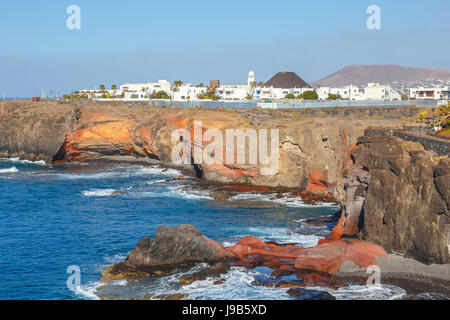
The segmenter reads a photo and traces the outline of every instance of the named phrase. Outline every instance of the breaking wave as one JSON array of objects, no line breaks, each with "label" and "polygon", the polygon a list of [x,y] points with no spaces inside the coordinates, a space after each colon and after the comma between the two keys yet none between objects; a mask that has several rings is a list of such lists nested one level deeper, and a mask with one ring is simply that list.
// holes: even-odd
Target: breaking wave
[{"label": "breaking wave", "polygon": [[90,282],[90,283],[83,285],[78,286],[74,288],[74,293],[79,296],[87,300],[100,300],[99,296],[96,295],[97,290],[105,285],[99,282]]},{"label": "breaking wave", "polygon": [[319,202],[313,205],[312,204],[308,204],[303,201],[301,197],[296,196],[296,197],[285,196],[281,198],[277,198],[277,194],[244,193],[233,196],[228,200],[233,201],[239,200],[252,201],[259,201],[273,203],[283,206],[288,207],[307,207],[305,208],[314,207],[337,207],[335,204],[323,202]]},{"label": "breaking wave", "polygon": [[304,234],[298,233],[293,230],[289,228],[277,227],[251,227],[240,230],[240,234],[236,236],[233,236],[233,241],[230,240],[222,242],[224,246],[232,246],[234,245],[245,236],[251,235],[257,237],[266,242],[270,241],[274,241],[281,244],[295,243],[302,247],[313,247],[317,245],[319,240],[324,238],[313,234]]},{"label": "breaking wave", "polygon": [[0,160],[7,162],[17,163],[22,164],[30,164],[44,166],[46,165],[46,162],[43,160],[34,161],[28,160],[21,160],[21,159],[17,157],[15,158],[1,158]]},{"label": "breaking wave", "polygon": [[[180,289],[178,293],[183,293],[188,294],[189,299],[202,300],[212,299],[223,300],[242,300],[243,297],[248,300],[288,300],[292,298],[286,293],[287,289],[279,288],[273,288],[253,285],[253,282],[263,275],[263,274],[255,270],[250,270],[240,267],[232,267],[230,271],[222,276],[223,284],[213,284],[218,279],[214,278],[210,278],[203,280],[194,282],[191,284]],[[175,290],[173,293],[177,293]]]},{"label": "breaking wave", "polygon": [[15,167],[11,167],[13,168],[1,169],[0,170],[0,174],[11,173],[16,173],[20,171]]},{"label": "breaking wave", "polygon": [[90,189],[92,190],[84,191],[82,193],[83,195],[89,197],[103,197],[112,196],[118,190],[112,189]]},{"label": "breaking wave", "polygon": [[99,172],[91,173],[70,173],[60,174],[61,178],[66,179],[73,180],[96,179],[121,178],[125,177],[142,176],[148,175],[151,176],[156,176],[175,177],[181,174],[179,171],[174,169],[166,169],[154,166],[155,167],[142,167],[122,168],[118,167],[116,171]]},{"label": "breaking wave", "polygon": [[399,287],[393,285],[383,284],[378,285],[373,285],[369,286],[365,285],[352,285],[347,287],[343,287],[336,290],[334,290],[323,288],[319,288],[323,291],[327,291],[334,296],[338,300],[393,300],[400,299],[406,295],[406,291]]}]

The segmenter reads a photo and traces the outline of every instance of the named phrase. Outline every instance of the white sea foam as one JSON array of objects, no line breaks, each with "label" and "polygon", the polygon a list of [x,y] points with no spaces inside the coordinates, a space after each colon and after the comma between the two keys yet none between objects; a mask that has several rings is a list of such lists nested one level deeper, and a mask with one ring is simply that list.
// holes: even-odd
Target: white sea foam
[{"label": "white sea foam", "polygon": [[181,172],[175,169],[170,169],[172,168],[167,169],[155,166],[150,166],[152,167],[144,167],[138,170],[142,173],[158,175],[170,176],[175,177],[179,176],[181,173]]},{"label": "white sea foam", "polygon": [[[292,299],[286,292],[286,288],[272,288],[251,284],[259,277],[264,277],[264,274],[256,270],[248,270],[244,268],[238,268],[232,267],[228,273],[221,277],[226,280],[223,284],[217,285],[213,284],[216,278],[211,278],[204,280],[195,282],[182,288],[182,292],[188,294],[190,298],[199,299],[228,299],[232,300],[249,299],[273,299],[277,300]],[[391,300],[400,299],[406,295],[405,290],[396,286],[383,284],[378,286],[360,286],[354,285],[340,288],[335,290],[319,287],[312,287],[307,289],[319,291],[325,291],[335,296],[337,300]]]},{"label": "white sea foam", "polygon": [[20,171],[15,167],[11,167],[13,168],[1,169],[0,170],[0,174],[12,173],[16,173]]},{"label": "white sea foam", "polygon": [[177,176],[181,173],[174,169],[166,169],[154,166],[150,167],[137,166],[135,167],[118,167],[116,171],[99,172],[91,173],[79,173],[61,174],[61,178],[73,180],[96,179],[105,179],[117,177],[149,176],[155,176],[159,177],[163,176],[168,177],[173,177]]},{"label": "white sea foam", "polygon": [[[134,187],[128,188],[129,192],[127,194],[132,197],[143,198],[168,197],[166,198],[183,198],[191,200],[212,200],[213,198],[209,196],[207,190],[192,190],[189,185],[182,185],[178,183],[173,184],[159,185],[159,183],[164,181],[158,180],[156,181],[150,181],[145,184],[147,186],[146,188]],[[157,189],[150,187],[153,183],[156,183]]]},{"label": "white sea foam", "polygon": [[209,196],[206,190],[198,191],[200,190],[187,190],[188,186],[182,185],[184,186],[169,186],[169,195],[173,197],[181,197],[189,199],[197,200],[201,199],[210,200],[214,199],[210,196]]},{"label": "white sea foam", "polygon": [[92,190],[84,191],[82,193],[83,195],[89,197],[105,197],[113,195],[117,190],[113,189],[90,189]]},{"label": "white sea foam", "polygon": [[[203,300],[209,299],[224,300],[240,300],[244,299],[249,300],[287,300],[292,298],[286,293],[286,288],[272,288],[261,286],[257,286],[251,283],[259,276],[263,276],[259,271],[242,268],[232,267],[230,271],[221,277],[226,281],[221,284],[213,284],[218,278],[210,278],[203,280],[194,282],[187,286],[183,286],[178,292],[188,294],[190,299]],[[178,291],[172,290],[172,293],[177,293]]]},{"label": "white sea foam", "polygon": [[295,243],[302,247],[313,247],[317,245],[319,240],[323,238],[316,235],[302,234],[296,232],[288,228],[278,227],[269,227],[262,226],[258,227],[251,227],[243,229],[239,232],[242,234],[232,237],[236,239],[235,243],[229,240],[222,243],[226,246],[231,246],[237,243],[243,237],[250,234],[257,237],[266,242],[269,241],[274,241],[281,244]]},{"label": "white sea foam", "polygon": [[[254,284],[255,280],[269,281],[274,278],[270,275],[271,270],[267,268],[268,272],[259,268],[251,269],[251,270],[241,267],[233,267],[226,273],[220,277],[224,282],[219,284],[215,283],[219,278],[214,277],[194,282],[189,285],[180,288],[179,284],[179,280],[182,275],[189,274],[200,271],[208,265],[204,264],[198,264],[187,272],[154,278],[141,283],[137,283],[130,285],[127,281],[121,280],[108,284],[107,287],[114,290],[118,290],[119,294],[124,294],[126,299],[135,298],[146,296],[154,297],[161,294],[165,294],[169,295],[178,293],[187,294],[189,299],[200,300],[285,300],[293,299],[286,292],[287,288],[276,288],[261,286]],[[406,295],[405,290],[392,285],[369,286],[355,285],[343,287],[336,290],[320,287],[312,287],[306,288],[311,290],[328,292],[339,300],[389,300],[400,299]],[[81,286],[77,293],[88,299],[99,299],[97,291],[105,285],[99,282],[96,282]],[[125,289],[113,288],[119,286],[121,287],[130,286]],[[113,260],[118,257],[114,256]]]},{"label": "white sea foam", "polygon": [[46,162],[43,160],[34,161],[26,160],[21,160],[20,158],[16,157],[14,158],[1,158],[0,160],[8,162],[19,163],[26,164],[30,164],[44,166],[46,165]]},{"label": "white sea foam", "polygon": [[110,256],[106,256],[104,257],[105,261],[107,264],[108,265],[115,263],[121,262],[125,260],[127,258],[128,254],[115,254],[117,255]]},{"label": "white sea foam", "polygon": [[242,193],[229,198],[230,201],[240,200],[251,201],[260,201],[274,203],[278,204],[282,206],[291,207],[335,207],[337,206],[331,203],[319,202],[313,205],[312,204],[308,204],[303,201],[301,197],[291,197],[288,195],[281,198],[277,198],[277,194],[271,193],[272,194],[250,193]]},{"label": "white sea foam", "polygon": [[100,300],[99,296],[96,295],[96,291],[100,288],[106,285],[100,282],[89,282],[89,283],[75,287],[75,288],[74,292],[78,295],[82,297],[87,300]]},{"label": "white sea foam", "polygon": [[315,235],[306,235],[297,233],[293,231],[288,228],[277,227],[250,227],[248,230],[252,233],[259,234],[262,240],[272,240],[281,244],[286,243],[297,243],[304,247],[313,247],[317,245],[319,240],[323,238]]},{"label": "white sea foam", "polygon": [[[383,284],[378,285],[373,285],[369,286],[365,285],[352,285],[347,287],[343,287],[336,290],[320,288],[323,291],[327,291],[334,296],[338,300],[391,300],[400,299],[406,295],[406,291],[399,287],[393,285]],[[320,289],[318,288],[310,288],[313,289]]]}]

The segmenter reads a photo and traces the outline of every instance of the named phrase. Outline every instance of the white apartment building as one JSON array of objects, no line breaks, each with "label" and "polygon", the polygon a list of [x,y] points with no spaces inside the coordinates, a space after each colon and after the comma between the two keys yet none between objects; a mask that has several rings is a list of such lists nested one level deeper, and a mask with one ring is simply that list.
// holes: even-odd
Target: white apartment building
[{"label": "white apartment building", "polygon": [[375,100],[380,101],[387,100],[391,101],[396,100],[401,100],[401,94],[395,91],[389,86],[381,85],[378,83],[368,83],[368,84],[364,89],[364,100]]},{"label": "white apartment building", "polygon": [[446,87],[442,88],[413,88],[409,89],[409,95],[410,99],[425,100],[436,100],[447,99],[447,101],[450,97],[450,92],[449,87]]},{"label": "white apartment building", "polygon": [[247,96],[251,93],[251,86],[247,85],[221,85],[220,87],[216,88],[216,94],[219,96],[220,100],[229,101],[245,100]]},{"label": "white apartment building", "polygon": [[315,89],[309,88],[292,88],[288,89],[280,88],[275,88],[257,87],[253,89],[251,93],[255,99],[285,99],[286,95],[288,94],[292,94],[296,96],[296,97],[301,94],[302,94],[307,91],[312,91]]},{"label": "white apartment building", "polygon": [[172,84],[167,80],[159,80],[158,83],[148,83],[128,84],[124,84],[120,86],[120,91],[123,92],[140,92],[152,94],[152,93],[160,91],[164,91],[170,95],[171,93]]},{"label": "white apartment building", "polygon": [[332,94],[338,96],[340,96],[340,99],[354,100],[357,101],[364,100],[364,95],[362,91],[361,91],[359,87],[352,85],[348,85],[350,86],[338,87],[321,87],[316,89],[317,95],[318,93],[319,100],[327,100],[329,95]]},{"label": "white apartment building", "polygon": [[219,98],[221,100],[227,101],[231,101],[246,100],[247,96],[252,94],[255,88],[252,88],[252,84],[256,82],[255,77],[255,72],[251,70],[248,74],[247,85],[221,85],[216,88],[216,94]]},{"label": "white apartment building", "polygon": [[198,100],[198,95],[204,94],[208,92],[208,88],[204,87],[197,87],[190,84],[186,84],[177,88],[177,90],[172,92],[172,99],[175,101],[197,100]]}]

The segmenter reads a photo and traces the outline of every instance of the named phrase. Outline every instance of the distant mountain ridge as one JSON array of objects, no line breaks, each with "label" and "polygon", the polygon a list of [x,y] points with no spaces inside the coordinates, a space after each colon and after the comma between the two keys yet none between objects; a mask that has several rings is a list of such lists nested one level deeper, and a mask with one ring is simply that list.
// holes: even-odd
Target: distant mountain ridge
[{"label": "distant mountain ridge", "polygon": [[312,85],[315,86],[319,85],[329,87],[337,87],[351,84],[356,85],[365,85],[371,82],[387,83],[396,81],[399,82],[422,81],[429,80],[450,80],[450,70],[405,67],[396,65],[350,65],[320,80],[312,82]]}]

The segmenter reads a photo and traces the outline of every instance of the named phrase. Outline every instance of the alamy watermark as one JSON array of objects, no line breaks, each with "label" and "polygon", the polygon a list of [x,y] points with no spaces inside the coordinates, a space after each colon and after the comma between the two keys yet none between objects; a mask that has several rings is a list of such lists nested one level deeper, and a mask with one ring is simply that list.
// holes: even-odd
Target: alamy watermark
[{"label": "alamy watermark", "polygon": [[75,292],[80,289],[81,283],[81,271],[79,266],[75,265],[72,265],[67,268],[66,273],[70,274],[70,275],[67,279],[66,283],[67,287],[70,291]]},{"label": "alamy watermark", "polygon": [[70,15],[67,19],[66,21],[66,25],[67,29],[72,30],[80,30],[81,28],[81,10],[79,6],[77,5],[71,5],[66,9],[66,13]]},{"label": "alamy watermark", "polygon": [[370,265],[372,266],[367,267],[366,272],[368,274],[370,274],[366,282],[367,286],[380,286],[381,284],[381,270],[379,266],[375,265]]},{"label": "alamy watermark", "polygon": [[368,29],[371,30],[381,30],[381,10],[379,6],[375,5],[371,5],[367,8],[366,13],[370,15],[367,20],[366,24]]},{"label": "alamy watermark", "polygon": [[[202,121],[194,121],[193,126],[193,137],[191,137],[191,131],[184,129],[180,129],[173,131],[171,136],[172,142],[175,146],[172,150],[172,162],[177,165],[186,164],[208,165],[219,164],[232,165],[236,164],[241,165],[260,165],[260,175],[274,175],[278,172],[279,166],[279,129],[226,129],[224,136],[221,130],[213,129],[203,130]],[[204,147],[204,142],[208,142]]]}]

